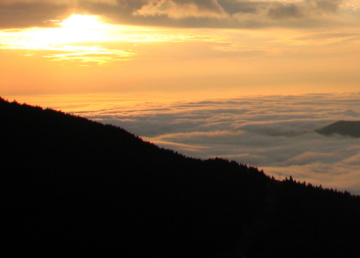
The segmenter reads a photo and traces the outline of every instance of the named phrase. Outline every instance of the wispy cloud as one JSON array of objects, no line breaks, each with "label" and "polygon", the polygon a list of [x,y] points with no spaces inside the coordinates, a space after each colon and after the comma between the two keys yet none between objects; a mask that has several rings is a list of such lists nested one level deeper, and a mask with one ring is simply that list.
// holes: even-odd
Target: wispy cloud
[{"label": "wispy cloud", "polygon": [[100,65],[114,62],[119,61],[125,61],[131,58],[137,54],[129,51],[121,50],[116,50],[106,49],[98,47],[67,47],[59,50],[63,52],[67,52],[68,53],[45,55],[44,57],[49,59],[53,61],[79,61],[83,63],[96,63]]},{"label": "wispy cloud", "polygon": [[106,64],[118,61],[130,60],[134,58],[138,55],[136,48],[137,44],[164,43],[207,43],[222,44],[222,42],[228,42],[228,36],[224,33],[211,34],[207,33],[192,33],[180,31],[176,32],[169,32],[169,30],[128,26],[121,26],[102,23],[97,16],[81,15],[74,15],[62,22],[57,21],[59,26],[55,28],[36,28],[14,29],[8,29],[0,31],[0,49],[13,50],[22,50],[33,51],[32,56],[37,51],[42,51],[51,52],[42,56],[54,61],[69,61],[90,62],[100,64]]}]

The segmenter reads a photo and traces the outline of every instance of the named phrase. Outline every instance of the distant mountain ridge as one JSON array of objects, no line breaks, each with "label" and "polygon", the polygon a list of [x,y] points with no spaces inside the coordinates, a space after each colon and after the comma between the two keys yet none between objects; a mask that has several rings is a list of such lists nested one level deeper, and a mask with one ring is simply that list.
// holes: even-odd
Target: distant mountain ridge
[{"label": "distant mountain ridge", "polygon": [[121,128],[96,122],[57,111],[6,101],[0,98],[0,140],[2,151],[0,158],[0,201],[3,218],[0,226],[3,251],[11,251],[13,257],[116,257],[135,258],[139,257],[178,258],[261,258],[265,257],[290,258],[360,257],[360,198],[349,193],[298,182],[291,177],[281,182],[267,176],[256,168],[219,158],[204,160],[189,158],[170,150],[166,150],[144,141]]},{"label": "distant mountain ridge", "polygon": [[314,130],[318,133],[323,135],[330,136],[336,134],[353,137],[354,138],[360,138],[360,121],[339,121],[334,123],[320,129]]}]

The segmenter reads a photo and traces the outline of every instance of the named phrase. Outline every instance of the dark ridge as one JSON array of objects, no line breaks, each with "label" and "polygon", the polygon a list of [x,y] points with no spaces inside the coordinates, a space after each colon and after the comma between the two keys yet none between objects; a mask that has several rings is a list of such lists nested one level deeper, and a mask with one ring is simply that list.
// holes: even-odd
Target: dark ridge
[{"label": "dark ridge", "polygon": [[354,138],[359,138],[360,136],[360,121],[338,121],[323,128],[316,130],[315,131],[320,134],[324,135],[329,136],[336,134],[353,137]]},{"label": "dark ridge", "polygon": [[189,158],[170,150],[166,150],[149,143],[118,127],[103,124],[49,109],[44,109],[14,102],[10,103],[0,98],[0,139],[2,151],[0,158],[0,179],[2,219],[1,228],[3,251],[11,251],[13,257],[146,257],[197,257],[244,257],[249,258],[278,257],[360,257],[360,249],[358,243],[360,239],[360,199],[348,193],[297,182],[291,178],[281,182],[271,179],[256,168],[217,158],[206,160]]}]

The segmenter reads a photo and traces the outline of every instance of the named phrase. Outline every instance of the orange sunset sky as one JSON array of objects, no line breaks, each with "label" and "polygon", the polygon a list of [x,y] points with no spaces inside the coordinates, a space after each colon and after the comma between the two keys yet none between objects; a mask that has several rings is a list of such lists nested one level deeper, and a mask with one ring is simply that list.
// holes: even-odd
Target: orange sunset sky
[{"label": "orange sunset sky", "polygon": [[332,92],[353,92],[359,90],[360,72],[360,4],[358,0],[265,0],[259,1],[245,0],[79,0],[0,0],[0,92],[3,97],[30,96],[48,94],[118,93],[123,95],[144,94],[149,97],[174,98],[184,99],[193,98],[208,98],[247,95],[294,94]]},{"label": "orange sunset sky", "polygon": [[0,96],[6,99],[55,109],[122,127],[146,140],[196,158],[222,157],[258,167],[279,180],[291,175],[296,179],[336,188],[360,194],[359,154],[360,150],[358,139],[343,137],[327,137],[316,134],[315,130],[340,120],[360,120],[360,0],[71,0],[0,0]]}]

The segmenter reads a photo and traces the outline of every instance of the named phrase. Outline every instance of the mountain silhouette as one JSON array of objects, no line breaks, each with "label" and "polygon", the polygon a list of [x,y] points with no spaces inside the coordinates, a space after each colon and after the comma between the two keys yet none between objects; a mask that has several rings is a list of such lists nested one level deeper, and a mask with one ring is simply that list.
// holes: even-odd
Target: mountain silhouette
[{"label": "mountain silhouette", "polygon": [[0,99],[0,129],[2,153],[0,163],[0,179],[2,218],[1,228],[3,251],[11,251],[12,256],[63,257],[242,257],[250,258],[273,257],[359,257],[360,223],[360,198],[349,193],[298,182],[291,177],[281,182],[267,176],[256,168],[219,158],[203,160],[186,157],[171,150],[167,150],[145,141],[121,128],[96,122],[61,112]]},{"label": "mountain silhouette", "polygon": [[335,134],[357,138],[359,138],[360,136],[360,121],[339,121],[334,123],[320,129],[314,130],[318,133],[323,135],[330,136]]}]

